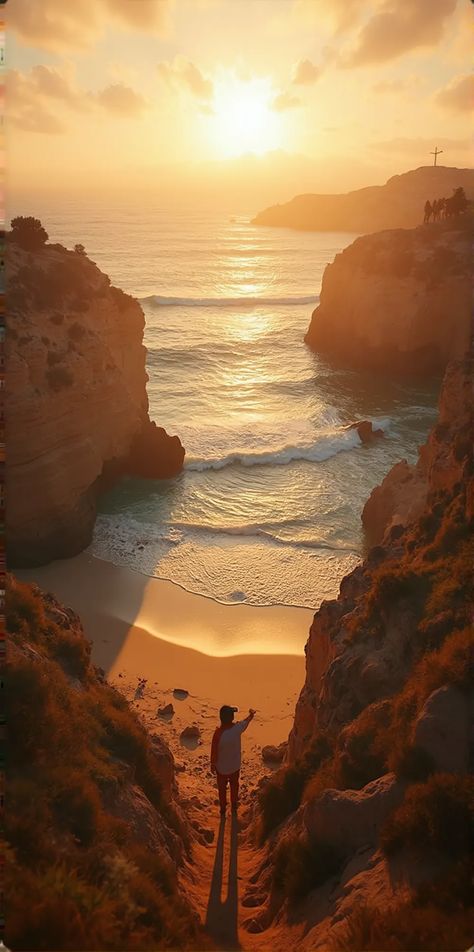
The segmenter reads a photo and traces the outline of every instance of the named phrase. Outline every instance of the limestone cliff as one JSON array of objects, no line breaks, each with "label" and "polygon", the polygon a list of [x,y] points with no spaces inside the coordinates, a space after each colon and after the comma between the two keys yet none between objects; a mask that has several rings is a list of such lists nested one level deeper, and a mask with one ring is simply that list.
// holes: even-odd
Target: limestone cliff
[{"label": "limestone cliff", "polygon": [[[392,482],[416,497],[414,507],[399,508],[393,521],[391,499],[385,505],[380,532],[387,518],[395,523],[357,568],[341,582],[339,598],[322,604],[314,618],[306,648],[306,680],[297,704],[288,749],[288,762],[261,790],[255,830],[267,851],[243,905],[253,906],[249,928],[262,933],[272,928],[272,948],[284,949],[284,931],[291,923],[293,947],[303,950],[395,949],[460,949],[468,946],[472,911],[463,884],[469,864],[468,827],[473,818],[469,723],[472,712],[472,546],[474,474],[472,452],[472,386],[473,360],[471,356],[448,367],[440,398],[440,416],[414,471],[392,469]],[[415,494],[409,481],[421,484]]]},{"label": "limestone cliff", "polygon": [[114,286],[85,254],[51,244],[29,253],[9,239],[7,253],[7,529],[8,558],[11,565],[33,565],[76,554],[91,541],[99,490],[124,472],[167,479],[181,470],[185,453],[177,437],[170,437],[149,420],[145,364],[146,352],[143,343],[144,315],[137,301]]},{"label": "limestone cliff", "polygon": [[469,199],[474,197],[474,171],[470,169],[460,169],[441,166],[415,169],[403,174],[391,177],[384,186],[371,186],[342,194],[300,194],[288,202],[269,207],[258,214],[252,221],[257,225],[294,228],[300,230],[331,231],[345,231],[364,233],[384,229],[415,227],[422,219],[424,202],[428,199],[432,201],[441,197],[449,197],[455,188],[463,187]]},{"label": "limestone cliff", "polygon": [[349,366],[399,374],[428,375],[441,373],[450,359],[462,357],[469,344],[472,271],[471,242],[472,221],[467,215],[457,221],[424,226],[411,230],[387,231],[359,238],[335,258],[324,272],[319,306],[314,311],[305,340],[311,348]]},{"label": "limestone cliff", "polygon": [[[398,478],[400,463],[392,469],[379,490],[392,480],[404,501],[400,504],[394,491],[396,517],[387,505],[384,515],[391,530],[385,534],[384,545],[371,548],[366,560],[342,581],[338,600],[323,603],[315,616],[306,647],[306,681],[297,706],[289,747],[290,758],[294,759],[308,743],[318,725],[341,725],[348,722],[370,703],[392,693],[395,688],[402,685],[420,647],[416,637],[418,625],[424,616],[428,593],[437,587],[440,578],[445,578],[447,565],[442,556],[455,562],[456,550],[469,541],[469,527],[473,519],[472,424],[472,358],[448,366],[440,397],[439,420],[421,451],[418,466]],[[462,604],[462,588],[459,584],[457,612],[462,625],[469,623],[469,603]],[[440,607],[444,613],[451,608],[448,597]],[[365,511],[366,524],[371,510],[368,502]],[[447,540],[451,534],[453,539],[451,551]],[[377,500],[377,488],[370,498]],[[386,527],[376,522],[377,530]]]}]

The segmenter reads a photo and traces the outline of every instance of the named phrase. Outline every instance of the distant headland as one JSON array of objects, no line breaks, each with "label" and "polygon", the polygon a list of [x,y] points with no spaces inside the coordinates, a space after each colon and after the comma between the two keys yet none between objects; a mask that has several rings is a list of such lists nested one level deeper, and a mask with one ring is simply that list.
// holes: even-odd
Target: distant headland
[{"label": "distant headland", "polygon": [[258,225],[293,228],[297,230],[371,232],[384,229],[417,226],[423,219],[423,208],[426,200],[436,200],[440,195],[449,196],[454,189],[463,187],[468,199],[474,198],[474,170],[453,168],[441,166],[424,166],[390,178],[384,186],[371,186],[341,194],[299,194],[287,203],[274,205],[258,213],[251,223]]}]

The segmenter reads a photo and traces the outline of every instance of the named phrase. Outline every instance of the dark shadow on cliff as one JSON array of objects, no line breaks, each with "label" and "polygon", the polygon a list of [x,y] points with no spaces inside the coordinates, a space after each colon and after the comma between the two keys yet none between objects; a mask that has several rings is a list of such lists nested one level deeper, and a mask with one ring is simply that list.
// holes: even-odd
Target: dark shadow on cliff
[{"label": "dark shadow on cliff", "polygon": [[221,820],[219,827],[214,865],[205,922],[205,928],[220,950],[237,950],[241,948],[238,937],[238,822],[236,817],[232,817],[230,833],[228,881],[226,899],[222,900],[225,828],[225,819]]},{"label": "dark shadow on cliff", "polygon": [[[86,637],[93,642],[92,660],[108,675],[125,645],[131,629],[138,619],[148,578],[138,573],[126,570],[92,556],[89,549],[70,559],[61,559],[37,568],[16,570],[15,574],[20,580],[38,585],[43,592],[50,592],[61,602],[65,609],[73,609],[79,616]],[[138,671],[136,676],[147,675],[146,671]]]}]

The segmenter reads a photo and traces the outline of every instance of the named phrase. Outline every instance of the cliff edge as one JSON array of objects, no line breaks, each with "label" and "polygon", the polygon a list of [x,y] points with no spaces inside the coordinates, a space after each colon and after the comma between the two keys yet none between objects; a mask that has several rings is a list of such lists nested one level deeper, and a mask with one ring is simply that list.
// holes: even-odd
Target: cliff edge
[{"label": "cliff edge", "polygon": [[472,273],[471,249],[472,219],[468,214],[456,220],[405,230],[387,231],[361,237],[340,253],[324,272],[319,306],[314,310],[305,340],[311,348],[347,366],[415,376],[442,374],[449,360],[462,357],[469,345]]},{"label": "cliff edge", "polygon": [[383,229],[406,228],[414,227],[422,220],[425,201],[451,196],[453,190],[459,187],[464,188],[468,198],[474,198],[474,170],[440,166],[424,166],[392,177],[383,186],[372,186],[340,194],[302,194],[285,203],[272,206],[258,213],[251,223],[261,226],[286,227],[301,230],[328,231],[347,231],[355,233],[365,233]]},{"label": "cliff edge", "polygon": [[81,251],[70,251],[58,244],[44,244],[33,251],[26,250],[9,237],[7,249],[7,374],[6,405],[7,473],[7,541],[9,565],[32,566],[76,554],[91,542],[99,491],[123,473],[156,478],[168,478],[181,471],[185,454],[178,437],[171,437],[149,420],[145,365],[146,351],[143,343],[144,315],[137,301],[111,284],[109,278]]}]

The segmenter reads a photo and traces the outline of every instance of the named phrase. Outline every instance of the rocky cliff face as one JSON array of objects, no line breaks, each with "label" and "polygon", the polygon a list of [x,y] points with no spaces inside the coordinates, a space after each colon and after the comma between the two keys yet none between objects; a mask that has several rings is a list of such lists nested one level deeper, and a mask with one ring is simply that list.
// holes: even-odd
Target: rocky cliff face
[{"label": "rocky cliff face", "polygon": [[181,470],[185,453],[177,437],[171,437],[149,421],[143,336],[144,315],[137,301],[111,285],[109,279],[83,254],[67,250],[59,245],[47,245],[32,254],[9,241],[7,256],[7,380],[6,414],[8,451],[7,470],[7,537],[9,564],[28,566],[75,554],[90,542],[99,490],[123,472],[159,478],[168,478]]},{"label": "rocky cliff face", "polygon": [[305,194],[297,196],[289,202],[269,207],[258,214],[252,222],[257,225],[294,228],[300,230],[335,231],[339,230],[363,233],[384,229],[414,227],[422,221],[424,201],[450,196],[455,188],[463,187],[469,199],[474,197],[474,171],[470,169],[460,169],[441,166],[419,168],[390,178],[384,186],[371,186],[344,194]]},{"label": "rocky cliff face", "polygon": [[462,482],[470,452],[470,442],[473,429],[473,399],[472,380],[468,373],[464,373],[462,364],[455,362],[447,367],[440,399],[438,422],[430,434],[426,444],[419,451],[419,458],[416,466],[409,466],[405,459],[392,468],[379,486],[375,487],[363,508],[362,519],[369,542],[374,545],[389,537],[392,529],[400,526],[404,527],[416,521],[426,508],[428,496],[434,492],[453,492],[456,485]]},{"label": "rocky cliff face", "polygon": [[443,372],[449,360],[462,357],[469,345],[472,271],[470,248],[472,220],[466,217],[452,225],[448,222],[406,230],[388,231],[359,238],[335,258],[324,273],[319,307],[314,311],[305,340],[311,348],[349,366],[413,375],[429,375]]},{"label": "rocky cliff face", "polygon": [[[381,485],[374,490],[364,510],[364,522],[384,543],[371,549],[366,560],[342,581],[338,600],[323,603],[315,616],[306,647],[306,681],[297,706],[289,746],[290,759],[296,758],[310,741],[317,727],[346,724],[371,702],[389,695],[404,682],[420,646],[417,642],[417,631],[430,603],[429,595],[446,575],[447,564],[468,541],[473,516],[472,405],[472,358],[449,365],[444,379],[439,406],[439,420],[421,451],[418,467],[394,466]],[[462,586],[457,584],[456,609],[461,625],[468,624],[469,604],[462,605]],[[449,596],[442,608],[450,612]],[[452,550],[447,542],[452,535]]]},{"label": "rocky cliff face", "polygon": [[284,948],[282,927],[298,923],[292,938],[294,948],[327,950],[425,948],[463,948],[469,937],[470,909],[462,884],[469,861],[466,847],[472,804],[472,782],[469,777],[472,658],[472,548],[474,473],[471,441],[473,360],[471,356],[448,367],[440,398],[440,416],[415,469],[397,465],[387,477],[381,503],[369,510],[383,543],[372,548],[364,562],[342,581],[338,600],[323,603],[314,618],[306,648],[306,680],[296,708],[288,749],[288,763],[262,788],[255,832],[265,841],[267,853],[245,904],[258,907],[253,912],[254,931],[275,930],[273,948]]}]

